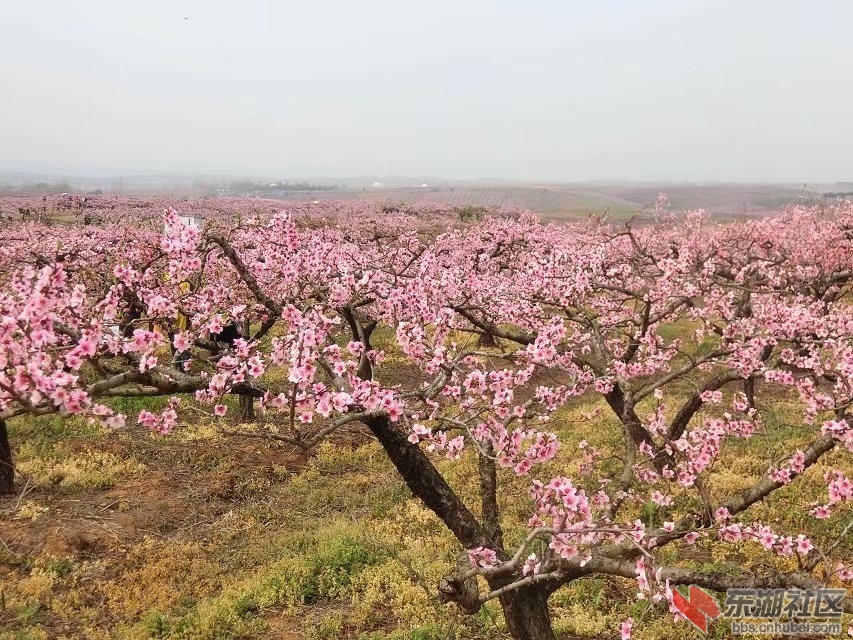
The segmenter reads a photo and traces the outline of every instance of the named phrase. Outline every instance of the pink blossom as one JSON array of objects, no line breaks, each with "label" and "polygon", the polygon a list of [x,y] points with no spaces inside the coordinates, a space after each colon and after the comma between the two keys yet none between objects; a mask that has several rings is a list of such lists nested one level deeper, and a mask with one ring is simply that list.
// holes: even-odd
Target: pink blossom
[{"label": "pink blossom", "polygon": [[494,550],[482,546],[469,550],[468,553],[472,568],[473,567],[479,567],[484,568],[494,566],[498,564],[497,556]]},{"label": "pink blossom", "polygon": [[796,538],[796,549],[798,553],[802,555],[806,555],[814,548],[810,540],[803,534],[799,534]]},{"label": "pink blossom", "polygon": [[828,505],[818,505],[812,509],[810,513],[817,519],[828,519],[831,515],[831,511]]},{"label": "pink blossom", "polygon": [[631,640],[634,621],[633,617],[629,617],[620,624],[620,640]]},{"label": "pink blossom", "polygon": [[522,573],[524,576],[533,575],[537,575],[540,571],[541,566],[541,562],[535,553],[531,553],[527,558],[522,568]]}]

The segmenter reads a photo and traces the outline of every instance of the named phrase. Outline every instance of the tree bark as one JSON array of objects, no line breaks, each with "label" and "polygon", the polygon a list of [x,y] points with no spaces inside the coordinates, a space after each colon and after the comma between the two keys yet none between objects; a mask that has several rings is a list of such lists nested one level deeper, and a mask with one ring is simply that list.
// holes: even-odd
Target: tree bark
[{"label": "tree bark", "polygon": [[375,416],[364,420],[395,466],[410,490],[432,511],[440,518],[464,547],[468,549],[491,544],[481,524],[447,483],[440,473],[419,447],[408,440],[407,435],[385,416]]},{"label": "tree bark", "polygon": [[[248,422],[252,422],[255,420],[254,399],[250,396],[240,395],[239,399],[240,417],[241,421]],[[244,340],[250,341],[251,337],[251,324],[248,318],[243,320],[241,330],[241,334]]]},{"label": "tree bark", "polygon": [[11,446],[8,437],[6,422],[0,418],[0,495],[14,494],[14,473],[15,475]]},{"label": "tree bark", "polygon": [[515,640],[554,640],[555,636],[552,628],[548,604],[549,592],[540,585],[533,585],[508,592],[499,597],[509,632]]},{"label": "tree bark", "polygon": [[482,515],[482,523],[486,534],[492,542],[492,549],[503,549],[503,533],[500,524],[500,518],[497,494],[497,474],[492,444],[484,444],[485,451],[478,453],[478,465],[480,477],[480,484]]},{"label": "tree bark", "polygon": [[642,422],[635,412],[633,405],[627,403],[625,395],[622,389],[617,385],[608,393],[604,395],[605,400],[622,423],[637,447],[644,443],[648,444],[654,451],[657,451],[657,446],[649,434],[642,426]]},{"label": "tree bark", "polygon": [[246,395],[240,395],[239,398],[240,420],[244,422],[251,422],[255,420],[254,401],[253,397]]}]

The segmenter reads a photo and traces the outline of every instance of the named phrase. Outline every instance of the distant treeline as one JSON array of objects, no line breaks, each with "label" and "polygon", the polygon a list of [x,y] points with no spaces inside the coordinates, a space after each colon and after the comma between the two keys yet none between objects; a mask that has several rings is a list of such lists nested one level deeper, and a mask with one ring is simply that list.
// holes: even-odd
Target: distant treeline
[{"label": "distant treeline", "polygon": [[0,185],[0,192],[27,194],[41,194],[52,195],[75,191],[72,185],[66,181],[61,182],[46,182],[28,183],[20,185]]},{"label": "distant treeline", "polygon": [[305,182],[292,182],[284,181],[268,183],[258,183],[250,181],[238,181],[232,182],[229,186],[230,190],[237,192],[264,192],[280,190],[291,191],[332,191],[337,189],[337,185],[322,185]]},{"label": "distant treeline", "polygon": [[845,198],[853,196],[853,191],[848,191],[844,192],[827,192],[823,193],[823,196],[829,198]]}]

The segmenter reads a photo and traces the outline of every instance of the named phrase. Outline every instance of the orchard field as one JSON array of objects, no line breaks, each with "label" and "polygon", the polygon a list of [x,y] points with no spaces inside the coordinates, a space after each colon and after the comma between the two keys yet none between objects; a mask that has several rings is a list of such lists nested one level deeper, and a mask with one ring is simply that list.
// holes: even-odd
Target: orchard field
[{"label": "orchard field", "polygon": [[[546,224],[527,211],[442,204],[294,203],[244,199],[173,200],[70,196],[58,198],[0,198],[0,543],[0,639],[223,638],[499,639],[706,638],[673,609],[677,589],[696,584],[719,594],[730,588],[845,588],[853,582],[853,203],[791,208],[764,219],[719,224],[701,212],[675,212],[660,199],[651,225],[592,220]],[[731,637],[727,621],[716,621],[708,636]],[[844,632],[853,622],[853,599],[844,599]]]}]

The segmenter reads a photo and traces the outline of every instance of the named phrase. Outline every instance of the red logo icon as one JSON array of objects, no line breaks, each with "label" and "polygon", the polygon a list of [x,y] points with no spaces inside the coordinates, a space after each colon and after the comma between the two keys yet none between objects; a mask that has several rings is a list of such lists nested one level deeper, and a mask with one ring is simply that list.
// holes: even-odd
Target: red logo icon
[{"label": "red logo icon", "polygon": [[709,621],[715,620],[720,616],[721,610],[715,597],[696,585],[689,585],[689,597],[683,596],[679,591],[674,589],[672,602],[675,607],[684,617],[701,631],[707,635]]}]

